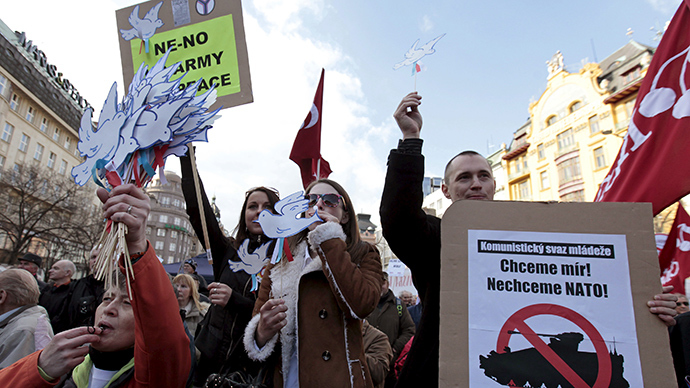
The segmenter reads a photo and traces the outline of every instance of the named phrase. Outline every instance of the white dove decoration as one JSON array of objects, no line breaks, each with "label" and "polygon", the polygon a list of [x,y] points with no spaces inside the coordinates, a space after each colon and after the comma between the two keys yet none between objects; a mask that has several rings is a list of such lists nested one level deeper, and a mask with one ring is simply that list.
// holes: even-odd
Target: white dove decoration
[{"label": "white dove decoration", "polygon": [[134,28],[127,30],[121,28],[120,32],[123,39],[129,41],[135,38],[139,38],[145,46],[145,52],[149,54],[149,39],[155,34],[156,30],[164,24],[162,20],[158,18],[158,14],[163,2],[162,0],[147,12],[143,19],[139,18],[139,4],[134,8],[128,19],[129,23]]},{"label": "white dove decoration", "polygon": [[402,67],[411,65],[418,61],[425,56],[435,53],[434,45],[443,37],[446,35],[445,33],[441,35],[430,41],[419,48],[416,47],[419,42],[419,38],[406,53],[403,61],[396,64],[392,68],[396,70]]},{"label": "white dove decoration", "polygon": [[259,215],[258,220],[254,221],[260,224],[265,235],[270,238],[285,238],[296,234],[303,230],[313,223],[319,221],[323,221],[316,212],[311,218],[298,218],[298,216],[306,211],[309,207],[308,205],[309,201],[304,196],[303,192],[299,191],[277,202],[274,207],[277,214],[273,214],[267,209],[262,211]]},{"label": "white dove decoration", "polygon": [[229,260],[228,262],[230,269],[236,272],[243,270],[252,277],[252,287],[251,291],[256,291],[261,280],[261,273],[269,261],[267,254],[271,241],[262,245],[253,252],[249,254],[248,249],[249,239],[245,239],[237,251],[239,257],[241,261],[237,262]]},{"label": "white dove decoration", "polygon": [[94,131],[91,119],[92,110],[88,109],[83,114],[79,131],[80,138],[77,148],[86,160],[71,171],[77,185],[84,185],[91,177],[99,185],[106,187],[108,183],[100,182],[101,177],[107,176],[104,166],[108,164],[114,165],[116,174],[126,183],[132,182],[141,187],[153,178],[156,169],[164,166],[166,157],[173,154],[182,155],[186,152],[188,143],[194,141],[207,141],[207,131],[216,118],[220,108],[210,112],[210,106],[215,102],[217,93],[214,88],[196,97],[199,81],[181,91],[179,87],[184,76],[174,81],[170,79],[181,63],[165,67],[170,50],[150,69],[142,63],[129,86],[129,92],[123,99],[122,103],[118,104],[116,83],[112,86],[98,120],[98,129]]}]

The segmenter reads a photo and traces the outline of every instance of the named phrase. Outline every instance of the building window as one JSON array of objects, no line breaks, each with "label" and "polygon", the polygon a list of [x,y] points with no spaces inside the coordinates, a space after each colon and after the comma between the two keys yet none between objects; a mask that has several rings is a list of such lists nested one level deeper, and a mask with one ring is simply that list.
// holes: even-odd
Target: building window
[{"label": "building window", "polygon": [[635,69],[631,70],[623,75],[622,75],[624,79],[624,84],[627,84],[634,81],[640,77],[640,69],[641,68],[637,67]]},{"label": "building window", "polygon": [[559,180],[559,184],[563,185],[574,180],[581,178],[581,168],[579,158],[579,156],[561,162],[558,166]]},{"label": "building window", "polygon": [[548,173],[547,171],[542,171],[540,174],[541,189],[544,190],[550,188],[550,184],[549,180]]},{"label": "building window", "polygon": [[58,172],[60,175],[64,175],[67,169],[67,161],[66,161],[63,159],[60,164]]},{"label": "building window", "polygon": [[48,120],[47,118],[43,118],[40,126],[40,130],[45,133],[47,129],[48,125]]},{"label": "building window", "polygon": [[164,242],[162,241],[156,241],[155,245],[155,249],[156,251],[160,251],[164,249]]},{"label": "building window", "polygon": [[564,195],[560,197],[561,201],[568,202],[583,202],[585,201],[584,194],[584,190],[579,190]]},{"label": "building window", "polygon": [[50,152],[49,158],[47,163],[47,167],[52,169],[54,167],[56,160],[56,154],[52,152]]},{"label": "building window", "polygon": [[35,115],[35,111],[33,107],[31,106],[29,106],[25,117],[28,122],[33,123],[33,120]]},{"label": "building window", "polygon": [[44,149],[44,146],[39,143],[37,143],[36,146],[36,150],[34,155],[34,159],[38,161],[40,161],[41,160]]},{"label": "building window", "polygon": [[56,127],[53,136],[53,140],[56,142],[58,142],[60,134],[60,132],[59,128]]},{"label": "building window", "polygon": [[577,101],[570,106],[569,111],[571,113],[572,113],[580,109],[583,105],[581,101]]},{"label": "building window", "polygon": [[17,111],[19,106],[20,100],[19,96],[17,94],[13,94],[10,103],[10,108],[15,111]]},{"label": "building window", "polygon": [[161,237],[165,237],[166,233],[166,230],[163,228],[159,228],[157,231],[157,236]]},{"label": "building window", "polygon": [[68,136],[66,136],[64,144],[64,148],[68,150],[70,149],[71,143],[71,138]]},{"label": "building window", "polygon": [[151,227],[147,227],[146,229],[146,233],[147,235],[151,235],[152,229]]},{"label": "building window", "polygon": [[174,207],[180,207],[180,200],[178,199],[174,199],[173,202],[172,201]]},{"label": "building window", "polygon": [[4,156],[0,155],[0,169],[1,171],[4,167],[5,162],[6,158]]},{"label": "building window", "polygon": [[529,179],[526,179],[512,186],[514,199],[519,200],[524,200],[529,199],[530,196]]},{"label": "building window", "polygon": [[599,123],[599,119],[598,115],[594,115],[596,116],[593,116],[588,119],[589,123],[590,130],[590,134],[594,134],[599,132],[600,130]]},{"label": "building window", "polygon": [[169,205],[170,203],[170,198],[165,196],[161,196],[159,200],[161,205]]},{"label": "building window", "polygon": [[179,226],[180,226],[181,222],[181,219],[177,217],[175,217],[174,220],[174,225]]},{"label": "building window", "polygon": [[3,131],[1,139],[6,142],[9,143],[11,140],[12,135],[14,130],[14,126],[6,122]]},{"label": "building window", "polygon": [[4,76],[0,75],[0,95],[4,96],[7,89],[7,80]]},{"label": "building window", "polygon": [[545,159],[545,148],[543,143],[537,146],[538,160],[540,161]]},{"label": "building window", "polygon": [[557,116],[555,115],[551,115],[553,116],[549,116],[546,121],[546,125],[547,127],[553,124],[557,121]]},{"label": "building window", "polygon": [[171,230],[170,237],[174,239],[178,238],[177,237],[177,231],[173,230]]},{"label": "building window", "polygon": [[600,169],[606,167],[606,164],[604,150],[603,146],[597,148],[593,150],[594,156],[596,169]]},{"label": "building window", "polygon": [[19,146],[19,151],[24,152],[26,152],[28,148],[30,141],[30,137],[23,133],[22,134],[22,135]]},{"label": "building window", "polygon": [[168,221],[168,216],[166,215],[160,215],[159,218],[159,222],[163,223],[167,223]]},{"label": "building window", "polygon": [[558,147],[559,151],[566,149],[570,147],[575,143],[574,138],[574,136],[572,128],[570,128],[565,131],[557,135],[557,137]]},{"label": "building window", "polygon": [[176,249],[177,248],[176,243],[170,243],[169,247],[169,251],[172,252],[174,252]]}]

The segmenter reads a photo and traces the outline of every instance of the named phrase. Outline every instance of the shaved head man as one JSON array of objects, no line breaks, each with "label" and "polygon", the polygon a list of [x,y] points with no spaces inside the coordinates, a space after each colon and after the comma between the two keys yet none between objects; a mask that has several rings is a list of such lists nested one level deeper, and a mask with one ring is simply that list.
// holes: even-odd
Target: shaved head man
[{"label": "shaved head man", "polygon": [[61,260],[54,263],[48,272],[49,278],[49,284],[42,289],[38,303],[48,311],[53,330],[56,334],[70,328],[68,313],[67,311],[71,293],[73,289],[74,283],[70,281],[76,270],[75,264],[68,260]]}]

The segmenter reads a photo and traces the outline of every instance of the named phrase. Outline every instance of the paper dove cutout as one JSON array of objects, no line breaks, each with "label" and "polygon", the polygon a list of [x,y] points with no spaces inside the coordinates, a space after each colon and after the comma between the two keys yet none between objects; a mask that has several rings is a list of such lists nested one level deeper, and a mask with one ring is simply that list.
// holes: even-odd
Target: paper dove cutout
[{"label": "paper dove cutout", "polygon": [[270,238],[285,238],[296,234],[303,230],[313,223],[319,221],[323,221],[316,212],[311,218],[298,218],[299,215],[307,210],[309,201],[304,196],[303,192],[299,191],[277,202],[274,207],[277,214],[273,214],[267,209],[263,210],[259,215],[257,222],[261,225],[264,234]]},{"label": "paper dove cutout", "polygon": [[245,239],[237,251],[239,257],[241,261],[237,262],[229,260],[228,262],[230,269],[236,272],[243,270],[252,277],[252,291],[258,290],[258,284],[260,283],[263,270],[269,261],[267,254],[271,242],[263,244],[252,253],[248,253],[248,249],[249,239]]},{"label": "paper dove cutout", "polygon": [[139,5],[136,5],[128,19],[130,25],[134,28],[127,30],[121,28],[120,32],[123,39],[129,41],[135,38],[140,38],[145,45],[145,52],[149,54],[149,40],[155,33],[156,29],[161,27],[164,24],[162,20],[158,18],[158,13],[164,1],[161,1],[147,12],[143,19],[139,18]]},{"label": "paper dove cutout", "polygon": [[411,65],[415,63],[425,56],[433,54],[435,51],[434,46],[440,39],[446,35],[445,33],[432,40],[425,44],[421,48],[417,48],[417,44],[419,43],[419,38],[405,54],[405,58],[403,61],[396,64],[392,68],[396,70],[402,67]]},{"label": "paper dove cutout", "polygon": [[77,148],[86,160],[71,170],[76,184],[83,185],[91,178],[99,185],[107,187],[101,180],[105,175],[105,165],[112,163],[124,183],[135,182],[140,188],[153,178],[156,169],[164,166],[166,157],[173,154],[183,156],[190,141],[207,141],[207,131],[215,120],[220,109],[209,111],[210,106],[216,101],[215,87],[199,96],[195,96],[199,82],[183,90],[178,90],[183,77],[172,82],[171,77],[180,65],[179,62],[165,69],[170,50],[150,69],[143,63],[134,76],[127,95],[118,105],[116,83],[112,86],[100,114],[98,128],[94,131],[91,119],[92,110],[88,109],[83,114],[79,131],[80,138]]}]

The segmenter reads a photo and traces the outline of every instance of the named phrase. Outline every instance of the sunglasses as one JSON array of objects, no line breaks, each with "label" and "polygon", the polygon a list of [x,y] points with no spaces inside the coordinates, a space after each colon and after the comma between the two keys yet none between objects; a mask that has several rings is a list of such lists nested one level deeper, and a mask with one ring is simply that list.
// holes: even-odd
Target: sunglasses
[{"label": "sunglasses", "polygon": [[690,306],[690,302],[686,302],[688,301],[684,302],[677,302],[676,304],[678,307],[683,306]]},{"label": "sunglasses", "polygon": [[326,206],[331,207],[337,207],[342,199],[342,195],[331,193],[327,194],[311,194],[305,195],[305,199],[309,199],[309,207],[314,207],[320,198]]}]

